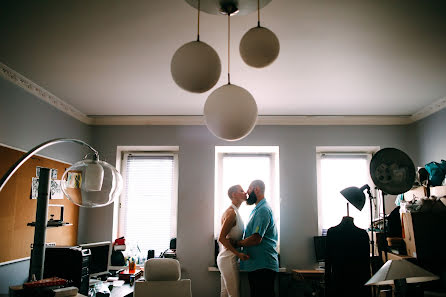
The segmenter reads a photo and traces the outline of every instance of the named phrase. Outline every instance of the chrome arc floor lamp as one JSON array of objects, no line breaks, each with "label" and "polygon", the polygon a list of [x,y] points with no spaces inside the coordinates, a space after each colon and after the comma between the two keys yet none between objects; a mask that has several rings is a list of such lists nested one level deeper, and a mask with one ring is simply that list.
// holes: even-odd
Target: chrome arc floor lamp
[{"label": "chrome arc floor lamp", "polygon": [[[69,200],[78,206],[87,208],[100,207],[110,204],[120,195],[122,188],[122,178],[116,168],[106,162],[99,159],[99,153],[92,146],[81,140],[64,138],[57,138],[40,144],[32,149],[24,155],[12,166],[9,169],[0,180],[0,193],[8,181],[21,166],[29,159],[40,151],[55,144],[66,143],[75,143],[89,148],[93,153],[92,159],[85,159],[77,162],[66,170],[62,178],[61,185],[62,191]],[[51,179],[51,169],[47,168],[40,168],[39,180],[34,238],[32,251],[29,278],[39,280],[43,278],[44,263],[45,257],[45,246],[47,223],[47,219]],[[68,180],[73,176],[77,176],[80,182],[79,187],[72,187]]]}]

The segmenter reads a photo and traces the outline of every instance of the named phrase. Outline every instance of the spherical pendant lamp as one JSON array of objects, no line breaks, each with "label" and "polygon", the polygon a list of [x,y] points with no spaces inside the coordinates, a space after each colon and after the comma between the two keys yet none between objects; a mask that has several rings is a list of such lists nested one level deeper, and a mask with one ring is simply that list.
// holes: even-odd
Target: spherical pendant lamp
[{"label": "spherical pendant lamp", "polygon": [[222,10],[226,12],[228,16],[228,83],[212,92],[205,103],[204,110],[204,117],[207,128],[216,136],[224,140],[231,141],[236,141],[241,139],[248,135],[253,129],[255,125],[257,117],[257,105],[252,95],[245,89],[230,83],[230,15],[237,10],[236,6],[232,5],[222,6]]},{"label": "spherical pendant lamp", "polygon": [[278,56],[280,49],[280,44],[276,35],[269,29],[260,26],[260,0],[257,1],[258,22],[256,27],[252,28],[242,37],[239,48],[240,54],[244,62],[248,65],[257,68],[262,68],[271,64]]},{"label": "spherical pendant lamp", "polygon": [[239,48],[241,56],[244,62],[248,65],[256,68],[260,68],[265,67],[271,64],[278,56],[280,50],[280,46],[279,41],[275,34],[270,30],[264,27],[257,26],[257,27],[252,28],[242,37]]},{"label": "spherical pendant lamp", "polygon": [[208,91],[216,84],[219,79],[221,71],[221,63],[218,55],[214,49],[206,43],[199,41],[193,41],[185,44],[176,51],[171,62],[171,73],[176,84],[185,90],[196,93],[202,93]]},{"label": "spherical pendant lamp", "polygon": [[200,0],[198,0],[198,5],[197,40],[185,44],[176,51],[171,61],[171,74],[176,84],[185,90],[196,93],[202,93],[208,91],[216,84],[219,79],[221,71],[221,64],[220,59],[216,51],[212,47],[205,43],[200,41],[199,33],[200,19]]},{"label": "spherical pendant lamp", "polygon": [[253,129],[255,125],[258,111],[256,103],[252,95],[244,88],[231,84],[227,84],[213,91],[205,103],[204,110],[205,123],[206,123],[208,129],[216,136],[224,140],[233,141],[240,140],[249,134]]}]

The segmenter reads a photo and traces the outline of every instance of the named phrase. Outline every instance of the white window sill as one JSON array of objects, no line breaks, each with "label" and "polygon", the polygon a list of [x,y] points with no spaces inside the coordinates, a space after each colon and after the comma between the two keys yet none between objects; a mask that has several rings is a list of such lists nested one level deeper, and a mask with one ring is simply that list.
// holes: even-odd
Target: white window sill
[{"label": "white window sill", "polygon": [[[213,266],[209,266],[211,267],[208,267],[208,271],[215,272],[219,272],[219,271],[218,267]],[[284,272],[288,271],[287,270],[286,267],[280,267],[279,269],[279,273]]]}]

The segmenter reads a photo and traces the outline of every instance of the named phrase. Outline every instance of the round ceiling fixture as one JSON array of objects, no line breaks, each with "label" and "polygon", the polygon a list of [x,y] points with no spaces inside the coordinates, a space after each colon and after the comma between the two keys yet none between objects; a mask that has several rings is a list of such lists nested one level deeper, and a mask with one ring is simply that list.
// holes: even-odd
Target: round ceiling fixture
[{"label": "round ceiling fixture", "polygon": [[[238,11],[236,15],[247,15],[257,10],[259,5],[261,9],[268,4],[273,0],[260,0],[260,3],[258,3],[258,0],[244,0],[240,1],[230,0],[185,0],[189,5],[193,7],[210,14],[217,15],[222,14],[222,7],[229,5],[235,5]],[[224,11],[225,15],[228,11]]]},{"label": "round ceiling fixture", "polygon": [[193,41],[185,44],[176,51],[171,62],[171,73],[176,84],[185,90],[196,93],[202,93],[208,91],[216,84],[219,79],[221,71],[221,63],[218,55],[214,49],[206,43],[199,41]]},{"label": "round ceiling fixture", "polygon": [[239,48],[241,56],[244,62],[248,65],[256,68],[260,68],[265,67],[271,64],[278,56],[280,50],[280,46],[279,41],[275,34],[270,30],[264,27],[257,26],[252,28],[242,37]]},{"label": "round ceiling fixture", "polygon": [[205,103],[204,112],[205,122],[208,128],[215,136],[228,141],[234,141],[242,139],[252,131],[255,125],[258,111],[256,103],[252,95],[244,88],[231,84],[227,84],[212,92]]}]

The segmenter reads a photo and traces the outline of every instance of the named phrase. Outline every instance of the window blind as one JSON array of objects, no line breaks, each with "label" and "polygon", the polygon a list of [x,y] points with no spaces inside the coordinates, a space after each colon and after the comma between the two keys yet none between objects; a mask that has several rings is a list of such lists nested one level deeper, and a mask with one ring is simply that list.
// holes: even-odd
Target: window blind
[{"label": "window blind", "polygon": [[145,257],[147,254],[147,250],[154,250],[157,257],[160,253],[169,248],[170,239],[176,236],[176,194],[175,159],[173,155],[135,155],[129,154],[125,156],[125,179],[126,193],[123,205],[124,218],[124,233],[126,240],[127,247],[132,255],[141,252]]}]

